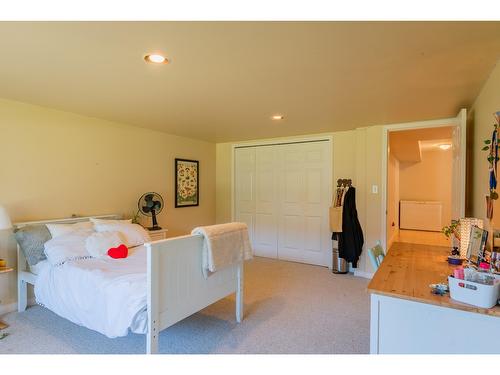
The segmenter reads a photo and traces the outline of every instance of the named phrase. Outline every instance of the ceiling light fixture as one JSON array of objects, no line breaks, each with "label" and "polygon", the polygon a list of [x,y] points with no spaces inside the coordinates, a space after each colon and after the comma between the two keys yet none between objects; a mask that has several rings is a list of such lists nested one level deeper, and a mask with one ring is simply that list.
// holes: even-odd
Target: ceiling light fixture
[{"label": "ceiling light fixture", "polygon": [[440,147],[439,148],[443,150],[447,150],[451,148],[451,144],[442,144],[438,146]]},{"label": "ceiling light fixture", "polygon": [[283,120],[284,118],[284,116],[282,115],[274,115],[270,118],[272,118],[272,120]]},{"label": "ceiling light fixture", "polygon": [[149,63],[160,64],[168,64],[168,62],[169,62],[167,58],[161,55],[157,54],[146,54],[148,55],[144,56],[144,60]]}]

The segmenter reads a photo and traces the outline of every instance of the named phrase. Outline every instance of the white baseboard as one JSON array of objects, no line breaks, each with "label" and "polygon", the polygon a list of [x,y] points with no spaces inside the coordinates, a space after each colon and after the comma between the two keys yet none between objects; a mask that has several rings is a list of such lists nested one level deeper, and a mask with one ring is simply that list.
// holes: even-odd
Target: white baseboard
[{"label": "white baseboard", "polygon": [[[0,304],[0,315],[2,315],[13,312],[17,311],[18,306],[16,301],[12,303],[8,304]],[[28,306],[35,305],[36,303],[35,298],[30,298],[28,301]]]},{"label": "white baseboard", "polygon": [[359,277],[367,278],[368,279],[372,279],[372,278],[374,275],[374,273],[367,272],[361,271],[356,269],[355,271],[354,269],[354,276]]}]

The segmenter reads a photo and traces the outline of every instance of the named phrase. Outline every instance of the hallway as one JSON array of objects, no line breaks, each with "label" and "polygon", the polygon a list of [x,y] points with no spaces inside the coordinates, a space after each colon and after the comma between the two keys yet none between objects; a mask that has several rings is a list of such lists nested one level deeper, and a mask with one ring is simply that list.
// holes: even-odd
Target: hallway
[{"label": "hallway", "polygon": [[444,234],[440,232],[423,231],[413,230],[400,230],[395,236],[394,242],[398,242],[427,245],[442,246],[450,247],[451,245],[450,240],[446,238]]}]

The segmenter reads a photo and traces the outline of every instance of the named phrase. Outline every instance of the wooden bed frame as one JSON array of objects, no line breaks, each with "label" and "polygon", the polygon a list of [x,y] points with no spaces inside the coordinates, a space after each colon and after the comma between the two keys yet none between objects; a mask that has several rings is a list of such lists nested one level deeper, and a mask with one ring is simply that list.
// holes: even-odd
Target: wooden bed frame
[{"label": "wooden bed frame", "polygon": [[[153,242],[145,244],[147,251],[147,296],[148,328],[146,342],[146,354],[153,354],[158,352],[159,332],[231,294],[236,292],[236,319],[239,324],[243,318],[243,261],[216,272],[205,279],[202,270],[202,253],[203,237],[199,235],[188,235]],[[18,245],[18,311],[24,311],[27,306],[27,284],[35,285],[37,276],[30,272],[23,254]],[[15,223],[14,228],[20,228],[27,225],[54,224],[59,223],[68,224],[90,220],[90,217],[77,217],[75,218]],[[103,219],[119,219],[120,215],[103,215],[91,217]]]}]

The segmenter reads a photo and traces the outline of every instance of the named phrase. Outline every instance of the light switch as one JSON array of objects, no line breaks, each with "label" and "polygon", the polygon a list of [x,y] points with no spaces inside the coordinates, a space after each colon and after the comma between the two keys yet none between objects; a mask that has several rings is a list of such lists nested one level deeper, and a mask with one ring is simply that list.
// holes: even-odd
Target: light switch
[{"label": "light switch", "polygon": [[378,185],[372,185],[372,194],[378,194]]}]

